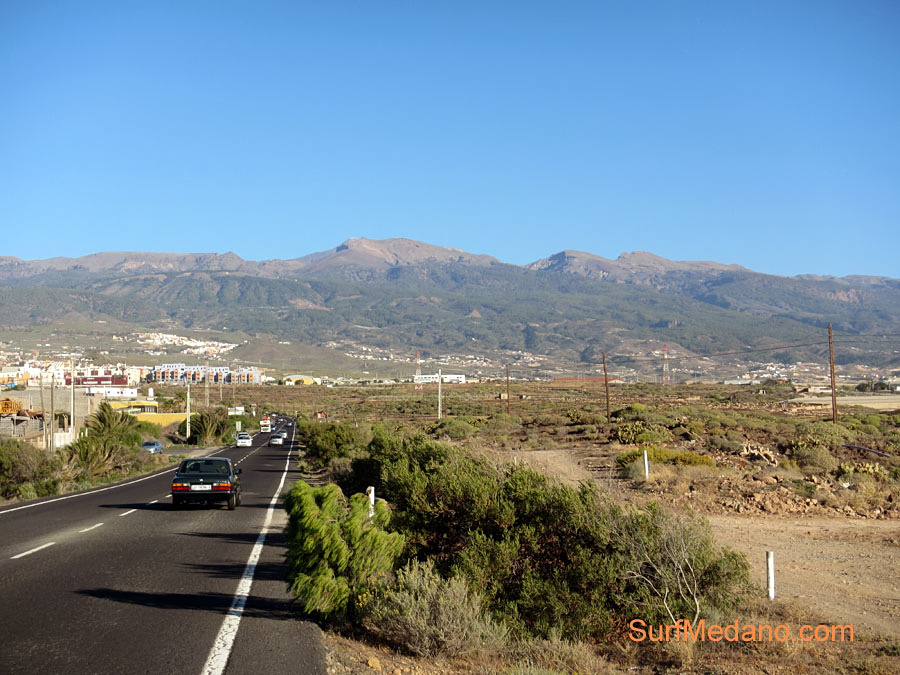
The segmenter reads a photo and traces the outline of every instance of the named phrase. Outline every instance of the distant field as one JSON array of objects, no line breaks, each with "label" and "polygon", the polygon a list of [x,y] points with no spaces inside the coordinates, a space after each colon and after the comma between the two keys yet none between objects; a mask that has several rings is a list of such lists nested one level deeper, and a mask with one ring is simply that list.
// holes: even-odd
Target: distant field
[{"label": "distant field", "polygon": [[[883,411],[888,410],[896,410],[900,409],[900,394],[888,394],[886,395],[871,395],[837,396],[837,402],[838,406],[861,406]],[[821,405],[830,406],[831,402],[830,398],[826,396],[805,396],[800,398],[791,399],[791,402],[809,405]]]}]

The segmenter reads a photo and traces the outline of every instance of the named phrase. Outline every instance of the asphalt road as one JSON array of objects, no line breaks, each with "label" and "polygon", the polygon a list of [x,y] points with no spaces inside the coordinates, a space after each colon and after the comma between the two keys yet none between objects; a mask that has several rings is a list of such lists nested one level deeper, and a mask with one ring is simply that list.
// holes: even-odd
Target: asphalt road
[{"label": "asphalt road", "polygon": [[169,488],[174,469],[84,493],[0,509],[0,673],[169,673],[204,674],[280,673],[325,674],[324,644],[318,626],[301,620],[290,604],[285,585],[283,524],[286,518],[278,495],[298,478],[289,468],[288,457],[297,458],[294,443],[267,448],[264,435],[256,435],[253,448],[224,448],[215,454],[231,458],[242,470],[243,504],[233,512],[223,507],[198,505],[172,510]]}]

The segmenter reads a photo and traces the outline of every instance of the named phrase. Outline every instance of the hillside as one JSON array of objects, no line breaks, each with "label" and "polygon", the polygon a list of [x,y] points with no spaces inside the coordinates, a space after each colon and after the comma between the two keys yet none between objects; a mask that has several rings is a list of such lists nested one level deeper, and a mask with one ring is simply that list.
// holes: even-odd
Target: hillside
[{"label": "hillside", "polygon": [[[841,352],[843,362],[896,362],[896,344],[875,337],[900,334],[900,280],[870,277],[780,277],[713,262],[673,262],[648,253],[623,254],[616,261],[568,250],[523,267],[502,263],[494,258],[402,239],[383,240],[351,239],[334,249],[289,260],[245,261],[234,254],[101,253],[81,258],[38,261],[0,260],[2,326],[24,328],[64,321],[72,312],[96,320],[124,322],[138,329],[223,329],[313,345],[351,342],[404,353],[496,355],[500,352],[530,352],[562,365],[596,364],[603,350],[624,364],[631,357],[643,358],[665,343],[678,352],[699,355],[772,348],[765,360],[823,360],[825,328],[831,322],[841,339],[855,339],[855,349]],[[807,343],[807,347],[774,348]]]}]

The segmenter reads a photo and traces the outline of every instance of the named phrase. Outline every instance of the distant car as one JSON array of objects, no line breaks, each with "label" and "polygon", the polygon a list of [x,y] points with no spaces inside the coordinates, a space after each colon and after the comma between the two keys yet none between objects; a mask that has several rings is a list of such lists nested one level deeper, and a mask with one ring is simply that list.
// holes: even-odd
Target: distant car
[{"label": "distant car", "polygon": [[237,434],[236,445],[238,447],[252,447],[252,438],[249,433],[241,432]]},{"label": "distant car", "polygon": [[273,445],[283,445],[283,437],[279,434],[272,434],[268,440],[268,445],[272,446]]},{"label": "distant car", "polygon": [[279,432],[280,437],[283,439],[287,439],[288,435],[287,431],[285,430],[283,430]]},{"label": "distant car", "polygon": [[209,503],[225,502],[230,510],[234,510],[241,502],[241,482],[239,476],[241,469],[235,468],[229,458],[219,457],[188,458],[182,461],[173,479],[171,489],[173,508],[179,508],[187,503]]},{"label": "distant car", "polygon": [[152,454],[158,454],[162,453],[163,447],[160,441],[154,440],[150,440],[142,443],[141,449],[149,452]]}]

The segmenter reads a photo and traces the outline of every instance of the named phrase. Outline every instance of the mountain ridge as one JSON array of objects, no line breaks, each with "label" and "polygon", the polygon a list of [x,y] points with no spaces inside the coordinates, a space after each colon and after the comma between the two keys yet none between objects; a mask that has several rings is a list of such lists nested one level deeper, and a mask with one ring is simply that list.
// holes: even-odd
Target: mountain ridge
[{"label": "mountain ridge", "polygon": [[894,278],[858,274],[843,276],[804,274],[791,276],[769,275],[739,265],[707,261],[676,261],[645,251],[622,252],[615,260],[587,252],[567,248],[526,265],[507,264],[490,255],[469,253],[460,249],[434,245],[405,238],[393,238],[378,240],[357,237],[346,240],[334,248],[286,259],[247,260],[234,253],[99,252],[79,257],[55,257],[46,259],[26,260],[11,256],[0,257],[0,281],[26,278],[50,272],[133,273],[204,271],[223,271],[275,277],[304,272],[339,274],[341,269],[352,270],[357,277],[364,272],[379,275],[394,267],[415,265],[430,262],[478,265],[503,264],[536,271],[554,270],[577,274],[591,278],[606,278],[622,282],[645,283],[676,273],[716,275],[727,272],[743,272],[783,278],[815,281],[839,279],[860,283],[877,283]]},{"label": "mountain ridge", "polygon": [[776,360],[821,360],[824,329],[831,323],[838,336],[857,336],[854,348],[840,358],[894,363],[900,351],[881,338],[865,341],[859,336],[900,335],[900,280],[881,277],[780,277],[711,261],[671,261],[647,252],[626,252],[614,260],[568,249],[526,266],[503,263],[495,258],[406,239],[374,240],[354,238],[326,251],[288,260],[246,261],[235,254],[108,253],[35,262],[0,259],[0,315],[6,328],[61,324],[74,312],[98,322],[121,322],[142,328],[234,330],[312,345],[355,343],[401,352],[496,354],[531,353],[566,364],[593,363],[602,350],[639,354],[661,343],[693,355],[770,350],[779,345],[808,345],[774,352]]}]

